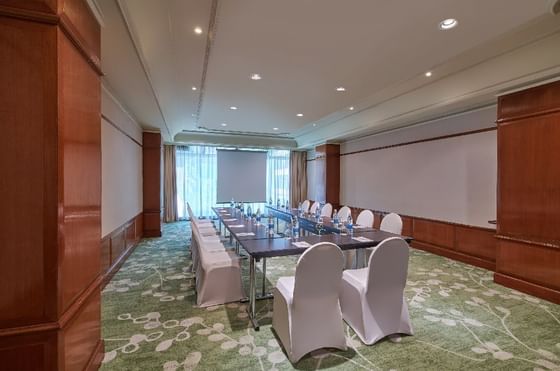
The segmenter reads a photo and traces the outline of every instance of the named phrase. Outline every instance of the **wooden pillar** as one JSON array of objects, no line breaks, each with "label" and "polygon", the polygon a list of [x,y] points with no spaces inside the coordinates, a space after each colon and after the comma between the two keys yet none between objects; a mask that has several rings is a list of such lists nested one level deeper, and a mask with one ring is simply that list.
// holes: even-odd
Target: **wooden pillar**
[{"label": "wooden pillar", "polygon": [[162,193],[162,138],[160,133],[143,132],[143,215],[144,237],[160,237],[162,234]]},{"label": "wooden pillar", "polygon": [[340,146],[336,144],[325,144],[316,147],[316,170],[315,170],[319,180],[318,184],[315,184],[316,188],[315,192],[318,196],[323,198],[316,201],[323,201],[323,200],[332,204],[337,208],[339,204],[340,182]]},{"label": "wooden pillar", "polygon": [[95,369],[100,365],[103,349],[100,330],[101,149],[100,80],[100,28],[85,2],[80,0],[47,0],[25,1],[0,0],[0,127],[2,131],[0,138],[0,194],[3,200],[0,215],[0,368],[8,370],[72,370]]},{"label": "wooden pillar", "polygon": [[497,248],[495,281],[506,286],[547,299],[560,304],[560,82],[556,82],[500,97],[498,103],[498,163]]}]

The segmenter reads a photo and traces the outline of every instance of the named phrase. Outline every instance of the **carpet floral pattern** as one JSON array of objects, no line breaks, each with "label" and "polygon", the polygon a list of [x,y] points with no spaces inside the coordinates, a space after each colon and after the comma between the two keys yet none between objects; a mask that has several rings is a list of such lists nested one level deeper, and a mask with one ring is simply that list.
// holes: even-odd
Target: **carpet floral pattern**
[{"label": "carpet floral pattern", "polygon": [[[364,345],[349,327],[345,326],[348,351],[326,350],[314,352],[293,365],[288,361],[271,328],[272,301],[259,301],[257,307],[261,330],[254,332],[247,319],[246,304],[234,303],[206,308],[197,308],[189,250],[190,232],[187,222],[165,224],[163,238],[144,239],[102,293],[102,335],[105,341],[105,354],[101,370],[288,370],[292,369],[377,370],[448,370],[465,369],[488,370],[560,370],[560,306],[493,284],[491,272],[417,250],[411,249],[406,295],[415,332],[414,336],[395,336],[371,346]],[[293,274],[297,257],[268,259],[267,270],[268,288],[272,287],[279,277]],[[244,274],[247,289],[247,265],[245,261]]]}]

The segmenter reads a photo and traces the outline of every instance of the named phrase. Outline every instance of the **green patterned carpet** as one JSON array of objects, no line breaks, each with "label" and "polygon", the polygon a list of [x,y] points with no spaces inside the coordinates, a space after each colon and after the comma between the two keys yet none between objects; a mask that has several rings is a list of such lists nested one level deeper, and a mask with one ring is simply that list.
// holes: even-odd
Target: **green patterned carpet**
[{"label": "green patterned carpet", "polygon": [[[294,366],[288,361],[271,330],[271,301],[258,301],[258,314],[262,327],[257,333],[249,325],[245,305],[235,303],[203,309],[196,308],[193,276],[190,271],[188,248],[190,233],[186,222],[164,225],[164,237],[155,239],[144,239],[102,293],[102,335],[105,340],[105,356],[101,370],[286,370],[290,369],[383,370],[547,370],[560,369],[560,306],[493,284],[491,272],[417,250],[411,250],[408,282],[406,290],[415,336],[394,337],[371,346],[364,346],[350,328],[346,328],[348,350],[344,352],[332,350],[313,352]],[[271,287],[278,277],[293,274],[297,257],[269,259],[267,277]]]}]

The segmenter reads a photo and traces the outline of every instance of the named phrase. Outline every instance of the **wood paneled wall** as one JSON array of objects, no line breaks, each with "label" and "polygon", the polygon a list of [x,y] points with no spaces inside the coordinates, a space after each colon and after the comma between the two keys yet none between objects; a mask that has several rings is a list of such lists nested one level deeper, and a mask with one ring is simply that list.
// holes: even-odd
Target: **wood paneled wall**
[{"label": "wood paneled wall", "polygon": [[316,163],[316,173],[321,175],[321,179],[313,184],[317,188],[314,193],[319,196],[322,196],[325,201],[335,205],[339,204],[340,184],[340,146],[337,144],[324,144],[315,148],[316,156],[314,160]]},{"label": "wood paneled wall", "polygon": [[101,239],[101,273],[103,276],[103,286],[107,284],[122,265],[126,259],[132,252],[142,237],[143,235],[143,213],[140,213],[129,221],[118,228]]},{"label": "wood paneled wall", "polygon": [[160,133],[143,132],[143,137],[143,221],[144,231],[143,235],[146,237],[160,237],[162,233],[162,201],[161,197],[162,185],[162,138]]},{"label": "wood paneled wall", "polygon": [[0,368],[10,370],[77,370],[98,368],[101,360],[103,347],[100,335],[100,303],[101,163],[99,54],[100,46],[100,29],[89,9],[82,0],[42,0],[28,1],[0,0],[0,120],[3,129],[0,138],[0,154],[2,210],[0,214],[0,347]]},{"label": "wood paneled wall", "polygon": [[498,242],[496,282],[555,302],[560,304],[560,104],[560,81],[499,97],[498,104],[498,183],[497,234]]}]

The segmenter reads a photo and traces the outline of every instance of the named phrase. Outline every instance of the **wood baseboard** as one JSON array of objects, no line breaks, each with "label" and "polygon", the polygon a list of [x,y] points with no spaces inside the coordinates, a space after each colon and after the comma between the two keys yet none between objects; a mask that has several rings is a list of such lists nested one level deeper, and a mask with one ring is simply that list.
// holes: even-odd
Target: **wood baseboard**
[{"label": "wood baseboard", "polygon": [[414,241],[411,243],[411,247],[421,250],[429,252],[455,260],[472,265],[476,266],[493,271],[495,271],[495,263],[470,255],[444,248],[418,241]]},{"label": "wood baseboard", "polygon": [[92,371],[97,370],[100,368],[102,361],[104,357],[104,343],[103,339],[99,339],[101,340],[97,343],[95,350],[92,354],[89,360],[84,369],[86,371]]},{"label": "wood baseboard", "polygon": [[556,290],[533,283],[516,278],[511,276],[500,273],[494,273],[494,282],[499,284],[516,290],[522,292],[539,297],[541,298],[560,305],[560,291]]}]

